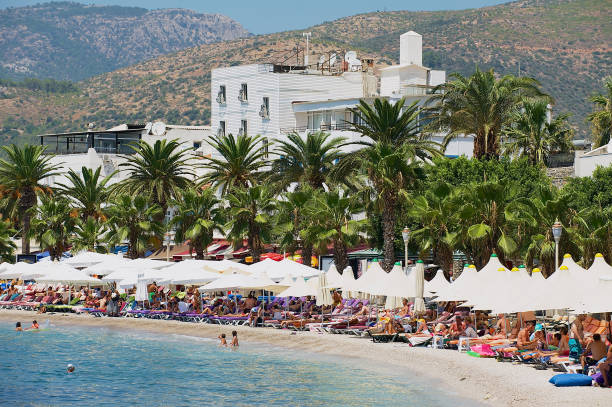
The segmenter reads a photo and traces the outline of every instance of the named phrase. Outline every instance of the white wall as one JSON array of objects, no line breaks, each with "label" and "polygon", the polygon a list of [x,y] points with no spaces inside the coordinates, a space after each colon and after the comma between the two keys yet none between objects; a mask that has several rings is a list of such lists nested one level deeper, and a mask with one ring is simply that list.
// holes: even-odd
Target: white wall
[{"label": "white wall", "polygon": [[610,154],[606,154],[591,156],[576,156],[574,166],[575,172],[575,176],[579,177],[583,177],[592,176],[593,173],[598,166],[608,167],[612,165],[612,154],[608,153]]}]

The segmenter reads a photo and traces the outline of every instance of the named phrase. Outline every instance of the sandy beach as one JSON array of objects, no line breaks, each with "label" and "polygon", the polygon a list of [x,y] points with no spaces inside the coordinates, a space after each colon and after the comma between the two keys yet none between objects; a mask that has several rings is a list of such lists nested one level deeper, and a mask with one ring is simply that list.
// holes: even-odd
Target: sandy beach
[{"label": "sandy beach", "polygon": [[228,333],[237,329],[241,341],[262,343],[294,350],[300,350],[353,358],[355,363],[364,366],[378,365],[387,367],[396,365],[409,369],[426,380],[434,380],[443,388],[462,397],[475,400],[482,404],[496,406],[552,406],[576,404],[583,406],[609,406],[612,402],[612,390],[591,387],[557,388],[548,383],[548,379],[555,374],[551,371],[538,371],[529,366],[498,362],[493,359],[483,359],[473,358],[455,351],[424,348],[412,348],[405,344],[375,344],[369,339],[343,335],[326,335],[300,331],[292,336],[291,331],[266,328],[233,327],[205,324],[194,324],[175,321],[123,318],[97,318],[85,315],[67,314],[51,314],[39,315],[26,311],[1,310],[0,321],[21,321],[26,324],[35,317],[40,321],[48,319],[55,325],[71,325],[96,326],[122,330],[139,330],[158,333],[180,334],[214,339],[222,332]]}]

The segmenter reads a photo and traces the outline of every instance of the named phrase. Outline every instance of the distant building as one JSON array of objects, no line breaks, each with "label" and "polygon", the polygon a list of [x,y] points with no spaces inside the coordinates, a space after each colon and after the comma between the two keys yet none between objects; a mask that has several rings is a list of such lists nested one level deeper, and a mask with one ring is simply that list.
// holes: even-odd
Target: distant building
[{"label": "distant building", "polygon": [[612,165],[612,139],[610,143],[587,152],[577,152],[575,157],[574,168],[575,176],[580,177],[591,176],[598,166],[607,167]]},{"label": "distant building", "polygon": [[[396,103],[404,96],[408,104],[417,101],[421,106],[431,97],[434,87],[445,82],[446,72],[433,70],[422,65],[422,36],[412,31],[400,36],[400,64],[380,69],[380,77],[376,77],[374,66],[370,60],[358,60],[356,52],[350,51],[342,57],[333,56],[327,61],[323,55],[315,65],[299,66],[272,64],[256,64],[213,69],[211,76],[211,127],[213,134],[240,134],[245,133],[262,136],[269,141],[281,139],[290,132],[297,132],[303,135],[309,132],[323,131],[355,141],[361,136],[349,130],[355,119],[353,111],[360,99],[371,100],[380,96]],[[473,136],[455,138],[445,151],[448,156],[464,155],[471,157],[473,149]],[[444,134],[433,136],[434,141],[442,142]]]},{"label": "distant building", "polygon": [[[76,132],[42,135],[40,137],[40,144],[46,147],[46,153],[55,154],[50,163],[60,165],[60,173],[65,173],[70,169],[80,172],[83,166],[92,169],[102,167],[102,172],[105,176],[115,173],[110,183],[115,183],[126,177],[126,173],[117,172],[120,163],[125,161],[123,155],[131,155],[135,152],[130,146],[142,140],[153,145],[157,140],[166,139],[171,140],[176,139],[183,144],[184,148],[193,150],[194,158],[208,154],[212,154],[212,148],[204,141],[211,136],[210,126],[189,126],[167,125],[161,122],[145,124],[123,124],[107,130],[90,130],[82,132]],[[66,176],[60,175],[45,180],[46,184],[53,186],[66,181]]]}]

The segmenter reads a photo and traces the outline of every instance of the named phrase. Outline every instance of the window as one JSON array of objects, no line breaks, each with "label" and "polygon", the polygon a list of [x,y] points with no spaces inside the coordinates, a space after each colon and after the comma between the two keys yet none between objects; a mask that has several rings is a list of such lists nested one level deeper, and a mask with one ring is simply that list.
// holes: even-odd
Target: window
[{"label": "window", "polygon": [[241,120],[240,134],[247,135],[247,120]]},{"label": "window", "polygon": [[219,104],[225,104],[226,100],[226,86],[224,85],[220,85],[219,91],[216,99]]},{"label": "window", "polygon": [[263,118],[265,119],[269,119],[269,97],[263,97],[262,105],[261,106],[259,115]]},{"label": "window", "polygon": [[197,141],[194,141],[193,144],[193,149],[196,150],[201,147],[201,142]]},{"label": "window", "polygon": [[226,128],[226,122],[224,121],[220,121],[219,123],[219,127],[217,133],[220,136],[225,136]]},{"label": "window", "polygon": [[242,83],[241,86],[241,88],[239,92],[239,100],[242,102],[247,102],[248,100],[248,90],[247,85],[246,83]]},{"label": "window", "polygon": [[264,149],[264,154],[265,158],[268,158],[269,150],[269,142],[268,138],[263,138],[262,141]]}]

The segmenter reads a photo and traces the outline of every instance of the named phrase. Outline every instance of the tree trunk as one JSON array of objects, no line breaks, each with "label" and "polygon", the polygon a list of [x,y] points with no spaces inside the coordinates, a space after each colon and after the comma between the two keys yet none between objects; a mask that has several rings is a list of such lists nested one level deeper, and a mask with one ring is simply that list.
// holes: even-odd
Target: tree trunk
[{"label": "tree trunk", "polygon": [[203,260],[204,258],[204,250],[203,246],[201,242],[196,240],[193,245],[196,255],[196,259],[199,260]]},{"label": "tree trunk", "polygon": [[25,210],[23,214],[22,240],[22,254],[30,254],[30,240],[28,236],[30,229],[30,225],[31,221],[30,217],[29,210]]},{"label": "tree trunk", "polygon": [[313,246],[314,245],[305,243],[303,246],[302,255],[303,260],[303,264],[309,267],[311,267],[312,262],[312,258]]},{"label": "tree trunk", "polygon": [[348,261],[347,248],[345,242],[339,240],[333,242],[334,248],[334,260],[337,270],[341,273],[348,265]]},{"label": "tree trunk", "polygon": [[383,268],[386,272],[390,272],[395,262],[395,250],[394,245],[395,237],[396,207],[397,197],[391,194],[387,194],[382,198],[384,199],[383,206],[383,251],[384,255]]}]

